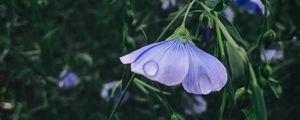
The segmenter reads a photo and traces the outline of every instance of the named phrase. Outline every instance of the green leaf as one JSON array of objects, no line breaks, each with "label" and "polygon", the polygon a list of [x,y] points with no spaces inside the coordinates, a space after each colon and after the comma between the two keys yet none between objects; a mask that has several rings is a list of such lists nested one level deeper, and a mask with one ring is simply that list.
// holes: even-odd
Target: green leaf
[{"label": "green leaf", "polygon": [[81,61],[85,61],[85,62],[89,64],[87,65],[91,65],[89,66],[93,65],[93,60],[91,56],[87,53],[78,53],[77,55],[76,53],[76,58]]},{"label": "green leaf", "polygon": [[255,117],[254,111],[253,113],[251,108],[250,110],[249,108],[247,109],[243,109],[242,111],[245,115],[246,119],[245,117],[245,120],[257,120]]},{"label": "green leaf", "polygon": [[220,0],[216,5],[213,10],[214,11],[218,12],[222,12],[224,8],[224,1],[222,0]]},{"label": "green leaf", "polygon": [[166,108],[166,112],[167,111],[170,116],[171,114],[172,116],[173,112],[166,101],[159,95],[156,93],[155,94],[155,95],[160,102],[161,104],[164,108],[165,110]]},{"label": "green leaf", "polygon": [[206,0],[204,1],[207,6],[212,9],[218,4],[220,0]]},{"label": "green leaf", "polygon": [[140,90],[146,94],[149,94],[149,91],[141,84],[135,80],[134,81],[134,82]]},{"label": "green leaf", "polygon": [[247,49],[249,47],[249,43],[246,41],[242,39],[242,38],[236,29],[231,22],[228,21],[223,15],[219,15],[219,18],[222,22],[227,30],[235,40],[237,40],[238,43],[243,44],[241,45]]},{"label": "green leaf", "polygon": [[[142,87],[144,87],[140,89],[143,89],[145,87],[148,88],[148,89],[153,91],[156,92],[160,93],[160,90],[157,88],[150,85],[146,83],[141,80],[137,79],[139,78],[134,78],[134,82]],[[163,94],[170,95],[171,93],[163,91],[161,91]]]},{"label": "green leaf", "polygon": [[257,82],[257,80],[253,69],[251,65],[249,64],[250,79],[251,83],[250,81],[250,87],[253,93],[251,97],[251,103],[253,111],[250,112],[253,112],[255,115],[255,120],[267,120],[267,114],[266,107],[265,103],[262,89],[260,88]]},{"label": "green leaf", "polygon": [[173,113],[171,116],[171,120],[185,120],[181,115],[177,113]]},{"label": "green leaf", "polygon": [[7,49],[3,50],[3,51],[0,56],[0,60],[1,62],[0,63],[3,62],[4,59],[7,54],[8,54],[9,50],[10,49]]},{"label": "green leaf", "polygon": [[116,91],[121,85],[123,80],[119,80],[121,81],[117,81],[119,82],[114,86],[110,95],[112,98],[114,96]]},{"label": "green leaf", "polygon": [[233,74],[232,75],[232,79],[235,81],[240,81],[241,79],[245,74],[244,67],[244,63],[245,63],[244,59],[240,59],[244,56],[240,56],[242,55],[238,53],[241,52],[237,49],[239,48],[234,47],[230,44],[227,42],[225,42],[229,61],[229,63]]},{"label": "green leaf", "polygon": [[61,25],[60,27],[57,27],[53,29],[48,31],[43,37],[42,40],[46,40],[46,39],[50,38],[55,35],[55,33],[62,29]]},{"label": "green leaf", "polygon": [[[275,96],[278,98],[279,98],[282,93],[282,87],[279,85],[279,81],[274,80],[276,79],[271,78],[270,77],[268,82],[267,82]],[[277,82],[274,82],[275,81]]]}]

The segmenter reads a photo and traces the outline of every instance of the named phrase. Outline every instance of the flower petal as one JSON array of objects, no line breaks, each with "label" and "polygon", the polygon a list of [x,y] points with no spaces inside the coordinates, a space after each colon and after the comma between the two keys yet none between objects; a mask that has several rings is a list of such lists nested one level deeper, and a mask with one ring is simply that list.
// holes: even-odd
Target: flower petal
[{"label": "flower petal", "polygon": [[114,88],[116,84],[117,85],[119,81],[114,80],[114,81],[107,83],[104,84],[102,89],[101,92],[101,96],[104,100],[108,101],[110,96],[109,97],[109,92],[112,88],[113,90],[113,86]]},{"label": "flower petal", "polygon": [[186,44],[186,48],[188,49],[190,56],[189,60],[190,65],[189,67],[189,71],[184,81],[183,82],[183,86],[186,91],[190,93],[201,94],[207,94],[211,92],[212,91],[217,91],[221,90],[224,86],[227,80],[227,74],[226,70],[224,66],[219,60],[207,53],[201,50],[195,46],[188,42]]},{"label": "flower petal", "polygon": [[205,99],[201,96],[196,96],[194,97],[197,103],[197,104],[194,105],[193,108],[194,106],[194,111],[199,114],[205,112],[207,108],[207,103]]},{"label": "flower petal", "polygon": [[264,14],[264,6],[262,2],[260,1],[262,0],[236,0],[235,3],[239,6],[244,7],[244,9],[246,9],[249,13],[253,13],[260,12],[263,14]]},{"label": "flower petal", "polygon": [[261,55],[261,59],[265,61],[269,61],[267,62],[274,60],[282,60],[283,58],[283,51],[274,49],[264,49],[266,50],[262,51]]},{"label": "flower petal", "polygon": [[170,0],[170,2],[174,7],[176,4],[176,0]]},{"label": "flower petal", "polygon": [[143,47],[128,54],[121,57],[120,58],[121,62],[124,64],[129,64],[133,62],[141,55],[145,52],[155,47],[156,46],[166,42],[167,41],[163,41],[161,42],[153,43],[149,45]]},{"label": "flower petal", "polygon": [[165,10],[168,8],[169,8],[170,2],[170,0],[164,0],[161,7],[164,11]]},{"label": "flower petal", "polygon": [[142,75],[150,79],[151,80],[157,81],[163,84],[168,86],[180,84],[184,79],[187,74],[189,65],[188,62],[188,53],[184,46],[179,40],[178,38],[175,38],[175,40],[171,40],[166,42],[166,43],[158,45],[154,48],[149,50],[142,55],[136,61],[131,64],[131,71]]},{"label": "flower petal", "polygon": [[235,15],[235,14],[232,9],[228,7],[228,8],[225,9],[224,12],[225,17],[229,20],[227,21],[233,22]]},{"label": "flower petal", "polygon": [[261,0],[249,0],[252,2],[257,5],[261,13],[264,14],[265,10],[264,12],[264,5]]}]

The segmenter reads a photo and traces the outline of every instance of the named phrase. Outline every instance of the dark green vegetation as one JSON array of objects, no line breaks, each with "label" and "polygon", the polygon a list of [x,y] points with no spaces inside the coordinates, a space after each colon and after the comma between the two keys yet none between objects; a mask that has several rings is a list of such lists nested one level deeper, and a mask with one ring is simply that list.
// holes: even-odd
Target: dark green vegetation
[{"label": "dark green vegetation", "polygon": [[[130,78],[129,67],[121,64],[119,57],[138,48],[154,42],[176,15],[189,1],[177,0],[177,6],[162,11],[160,0],[0,0],[0,101],[1,105],[0,120],[107,120],[113,108],[113,101],[107,102],[102,99],[100,95],[103,83],[124,79],[123,87]],[[136,120],[147,119],[151,120],[162,119],[170,119],[175,113],[187,120],[194,119],[209,120],[220,118],[227,120],[251,118],[259,120],[267,116],[271,120],[295,120],[300,118],[300,95],[300,76],[299,72],[300,64],[300,29],[299,0],[270,0],[271,16],[267,17],[257,14],[251,14],[225,0],[226,4],[232,8],[236,14],[233,24],[237,31],[219,15],[219,17],[236,42],[245,50],[248,61],[243,61],[236,49],[229,44],[221,29],[219,35],[213,27],[211,44],[207,45],[199,36],[195,42],[201,49],[215,55],[229,67],[231,66],[230,81],[222,92],[215,92],[204,96],[208,103],[207,111],[199,115],[185,115],[183,105],[185,97],[191,98],[192,94],[187,94],[181,86],[175,87],[169,87],[161,86],[163,90],[172,94],[163,95],[159,92],[159,87],[156,83],[145,79],[141,76],[136,77],[156,88],[151,89],[133,84],[129,87],[130,96],[129,100],[123,103],[117,111],[116,118],[123,120]],[[257,54],[260,50],[259,48],[274,48],[284,50],[284,59],[275,61],[270,64],[272,72],[268,74],[265,63],[260,60]],[[200,29],[206,26],[205,21],[200,21],[199,16],[204,10],[198,2],[192,7],[191,11],[201,10],[201,12],[195,12],[188,17],[186,26],[193,36],[197,34],[203,36]],[[64,68],[68,68],[76,73],[82,82],[76,87],[69,89],[58,88],[59,74]],[[169,28],[159,41],[168,37],[182,23],[183,14]],[[272,28],[276,33],[276,37],[272,42],[271,38],[262,39],[263,34]],[[220,54],[220,44],[217,40],[217,36],[221,38],[221,42],[226,48],[225,57]],[[218,4],[213,11],[220,14],[224,6]],[[9,110],[3,108],[3,102],[12,104],[13,108]],[[207,0],[212,4],[211,8],[220,1],[217,0]],[[249,88],[250,92],[243,92],[241,87]],[[243,97],[237,98],[240,91]],[[220,105],[223,101],[224,108]]]}]

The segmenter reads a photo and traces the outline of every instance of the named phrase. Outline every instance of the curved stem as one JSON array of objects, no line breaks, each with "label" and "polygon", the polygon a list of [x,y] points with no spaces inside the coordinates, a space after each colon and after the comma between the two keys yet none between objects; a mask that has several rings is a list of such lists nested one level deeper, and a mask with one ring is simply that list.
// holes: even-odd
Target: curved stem
[{"label": "curved stem", "polygon": [[186,11],[185,16],[184,14],[184,18],[182,24],[184,27],[187,17],[187,16],[192,6],[197,0],[193,0],[190,4],[187,10]]},{"label": "curved stem", "polygon": [[226,105],[227,101],[226,100],[226,92],[224,91],[227,91],[227,88],[225,88],[223,93],[221,105],[218,113],[217,120],[223,120],[223,117]]},{"label": "curved stem", "polygon": [[220,31],[220,29],[217,23],[215,28],[216,30],[217,38],[218,46],[221,52],[221,55],[222,59],[225,58],[225,52],[222,40],[221,36],[222,38]]},{"label": "curved stem", "polygon": [[[213,18],[216,23],[216,25],[217,23],[219,27],[223,34],[230,44],[234,46],[234,47],[238,47],[237,43],[236,43],[230,34],[227,30],[225,26],[223,24],[219,19],[217,15],[209,14],[208,15]],[[201,2],[201,5],[204,9],[205,10],[208,12],[210,12],[210,10],[205,4]]]},{"label": "curved stem", "polygon": [[163,31],[156,40],[155,42],[157,42],[165,35],[167,31],[171,26],[172,25],[173,25],[176,20],[180,17],[187,8],[187,5],[183,7],[172,20],[164,29]]}]

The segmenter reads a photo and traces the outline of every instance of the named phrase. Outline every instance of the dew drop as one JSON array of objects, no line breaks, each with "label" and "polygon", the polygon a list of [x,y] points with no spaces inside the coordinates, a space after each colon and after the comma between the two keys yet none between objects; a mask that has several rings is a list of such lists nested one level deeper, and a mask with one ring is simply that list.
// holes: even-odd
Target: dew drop
[{"label": "dew drop", "polygon": [[151,60],[147,62],[143,65],[143,69],[146,75],[151,76],[155,76],[157,73],[159,69],[157,62]]}]

